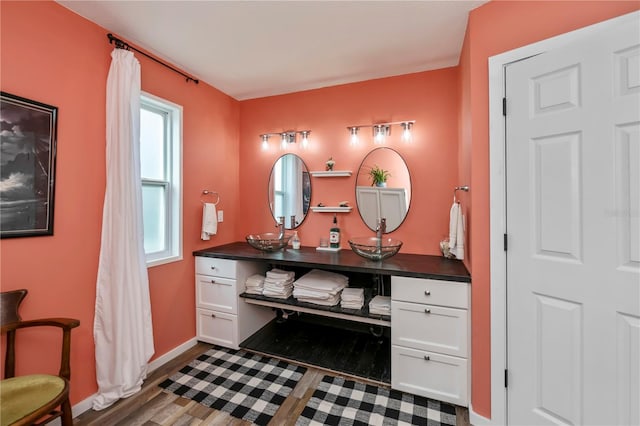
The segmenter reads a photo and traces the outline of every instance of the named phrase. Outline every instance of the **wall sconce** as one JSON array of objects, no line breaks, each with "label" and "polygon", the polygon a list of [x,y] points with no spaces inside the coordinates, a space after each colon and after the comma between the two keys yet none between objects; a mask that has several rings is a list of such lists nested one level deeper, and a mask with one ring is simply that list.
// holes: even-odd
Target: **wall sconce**
[{"label": "wall sconce", "polygon": [[297,136],[299,133],[302,137],[301,144],[303,148],[307,147],[309,142],[308,139],[311,132],[310,130],[297,131],[291,130],[278,133],[267,133],[259,135],[262,141],[262,149],[267,150],[269,146],[269,138],[272,136],[280,136],[281,140],[281,148],[285,150],[288,144],[292,144],[297,142]]},{"label": "wall sconce", "polygon": [[372,127],[374,142],[380,144],[385,143],[386,137],[390,135],[392,125],[399,125],[403,128],[402,139],[404,141],[409,141],[413,138],[411,134],[413,125],[415,124],[415,120],[409,120],[407,121],[403,121],[382,123],[378,123],[370,125],[360,125],[347,127],[351,136],[351,144],[354,145],[358,142],[358,129],[365,127]]}]

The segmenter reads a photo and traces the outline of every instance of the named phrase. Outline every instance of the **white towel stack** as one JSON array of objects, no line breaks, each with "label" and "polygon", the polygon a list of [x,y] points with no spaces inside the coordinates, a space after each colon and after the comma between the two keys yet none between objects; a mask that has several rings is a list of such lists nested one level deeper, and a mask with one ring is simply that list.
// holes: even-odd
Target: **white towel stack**
[{"label": "white towel stack", "polygon": [[341,307],[347,309],[361,309],[364,303],[364,289],[360,288],[346,288],[342,290],[341,299]]},{"label": "white towel stack", "polygon": [[369,310],[370,314],[390,315],[391,311],[391,301],[390,297],[386,296],[377,295],[370,301],[369,306]]},{"label": "white towel stack", "polygon": [[251,294],[263,294],[263,290],[265,278],[265,276],[258,274],[254,274],[246,279],[245,284],[245,292]]},{"label": "white towel stack", "polygon": [[283,299],[287,299],[291,296],[293,289],[293,281],[295,276],[294,272],[289,271],[289,272],[274,268],[266,273],[266,277],[264,281],[262,294],[265,296]]},{"label": "white towel stack", "polygon": [[336,306],[340,301],[340,295],[343,290],[348,284],[348,277],[337,273],[313,269],[294,282],[294,288],[293,293],[294,297],[300,301],[310,303],[326,306]]}]

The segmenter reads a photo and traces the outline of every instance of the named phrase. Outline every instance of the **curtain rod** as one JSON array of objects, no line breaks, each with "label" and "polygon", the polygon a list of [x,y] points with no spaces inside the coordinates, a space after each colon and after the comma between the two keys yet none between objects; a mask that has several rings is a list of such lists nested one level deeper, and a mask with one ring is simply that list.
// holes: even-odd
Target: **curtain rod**
[{"label": "curtain rod", "polygon": [[120,39],[117,38],[110,33],[107,34],[110,44],[115,44],[115,47],[118,48],[128,50],[132,50],[139,53],[148,58],[181,75],[186,78],[186,82],[192,81],[196,84],[199,84],[199,80],[192,77],[175,68],[160,60],[142,51],[141,51]]}]

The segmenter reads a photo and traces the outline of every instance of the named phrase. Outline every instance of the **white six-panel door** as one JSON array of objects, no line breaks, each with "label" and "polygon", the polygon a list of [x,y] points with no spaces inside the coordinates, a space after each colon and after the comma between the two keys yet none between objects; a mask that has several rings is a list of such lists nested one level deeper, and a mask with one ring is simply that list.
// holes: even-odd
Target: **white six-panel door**
[{"label": "white six-panel door", "polygon": [[507,234],[507,363],[509,374],[507,413],[509,424],[519,425],[568,424],[640,424],[640,47],[639,22],[631,22],[612,31],[598,33],[578,43],[506,66],[507,116],[506,120]]}]

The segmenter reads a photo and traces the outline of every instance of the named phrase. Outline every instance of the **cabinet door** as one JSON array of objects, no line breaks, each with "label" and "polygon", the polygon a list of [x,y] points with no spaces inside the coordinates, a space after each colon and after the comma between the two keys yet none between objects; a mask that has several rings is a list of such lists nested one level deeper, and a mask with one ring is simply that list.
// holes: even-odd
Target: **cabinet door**
[{"label": "cabinet door", "polygon": [[237,324],[237,316],[235,315],[207,310],[198,308],[196,311],[197,316],[196,320],[197,335],[197,339],[201,341],[218,345],[229,348],[238,349]]},{"label": "cabinet door", "polygon": [[196,275],[196,295],[197,307],[222,312],[237,314],[236,282],[235,280],[217,277],[201,275]]},{"label": "cabinet door", "polygon": [[386,218],[386,226],[388,231],[390,232],[398,228],[403,221],[407,213],[407,201],[406,190],[403,188],[379,188],[380,217]]},{"label": "cabinet door", "polygon": [[418,395],[463,406],[468,406],[468,365],[466,359],[424,351],[416,350],[392,345],[392,388]]},{"label": "cabinet door", "polygon": [[398,345],[421,350],[432,351],[465,358],[469,356],[467,344],[468,340],[468,310],[456,309],[430,305],[392,301],[391,306],[392,330],[391,328],[392,344]]},{"label": "cabinet door", "polygon": [[377,225],[377,220],[380,216],[379,199],[379,193],[376,188],[363,186],[358,186],[356,192],[358,209],[363,220],[370,229],[375,229]]}]

